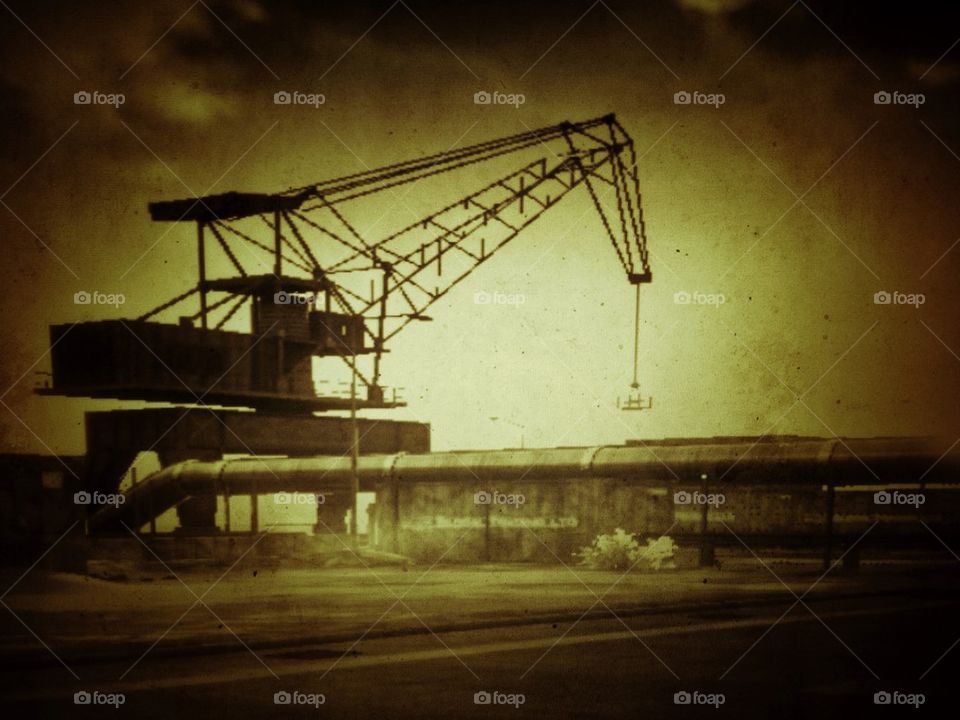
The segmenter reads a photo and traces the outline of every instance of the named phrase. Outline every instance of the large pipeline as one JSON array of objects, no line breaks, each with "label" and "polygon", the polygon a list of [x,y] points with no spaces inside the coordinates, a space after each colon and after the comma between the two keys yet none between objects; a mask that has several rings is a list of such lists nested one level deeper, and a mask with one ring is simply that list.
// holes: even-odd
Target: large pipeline
[{"label": "large pipeline", "polygon": [[[865,438],[835,439],[785,438],[717,439],[639,442],[624,446],[452,452],[360,456],[357,470],[361,490],[372,491],[386,483],[456,482],[473,491],[494,488],[508,492],[511,483],[621,477],[629,482],[663,486],[707,483],[715,487],[734,483],[862,485],[889,483],[953,483],[960,480],[960,452],[943,455],[948,444],[927,438]],[[126,493],[122,505],[104,507],[88,518],[91,530],[118,527],[120,522],[139,524],[157,516],[191,496],[350,491],[352,480],[350,457],[318,456],[301,458],[243,458],[220,461],[189,461],[173,465],[152,475]]]}]

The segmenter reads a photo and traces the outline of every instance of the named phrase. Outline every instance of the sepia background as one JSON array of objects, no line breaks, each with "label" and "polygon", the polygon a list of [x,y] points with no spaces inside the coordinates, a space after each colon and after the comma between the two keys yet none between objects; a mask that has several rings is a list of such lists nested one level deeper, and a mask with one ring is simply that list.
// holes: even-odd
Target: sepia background
[{"label": "sepia background", "polygon": [[[654,282],[643,289],[640,376],[643,393],[655,396],[652,412],[624,415],[614,407],[630,381],[634,299],[584,192],[574,195],[432,309],[433,323],[414,324],[399,337],[385,363],[385,383],[401,387],[409,406],[388,416],[432,423],[434,449],[517,446],[586,445],[649,437],[787,433],[825,435],[936,434],[956,438],[960,425],[956,401],[960,341],[955,301],[960,223],[954,197],[960,170],[957,100],[960,62],[951,25],[934,4],[905,18],[896,8],[864,10],[826,2],[708,1],[501,3],[263,3],[248,0],[210,3],[30,3],[4,9],[0,30],[2,301],[3,450],[78,453],[83,449],[82,410],[116,403],[34,397],[35,371],[49,370],[47,324],[139,315],[195,282],[192,229],[149,222],[147,202],[230,191],[272,192],[538,127],[615,112],[637,144]],[[421,187],[358,222],[372,238],[435,207],[438,199]],[[72,296],[82,290],[124,294],[122,308],[76,306]],[[73,94],[82,90],[124,94],[121,107],[74,105]],[[324,94],[320,107],[274,105],[278,90]],[[495,90],[525,96],[520,106],[474,104],[474,92]],[[924,94],[921,107],[874,104],[877,91]],[[674,104],[674,92],[723,93],[722,106]],[[520,306],[476,306],[479,291],[523,294]],[[923,305],[877,305],[878,291],[924,295]],[[676,292],[723,294],[721,306],[676,304]]]},{"label": "sepia background", "polygon": [[[960,27],[945,3],[841,3],[818,0],[571,0],[532,2],[174,0],[152,3],[0,0],[0,662],[0,703],[12,717],[94,715],[108,705],[140,718],[275,716],[284,709],[338,717],[480,717],[507,704],[531,717],[666,717],[680,705],[725,705],[739,717],[859,717],[875,705],[954,704],[960,642],[956,562],[960,562],[960,327],[955,289],[960,268],[960,126]],[[190,222],[152,222],[148,204],[240,192],[274,194],[309,186],[325,202],[323,181],[524,133],[539,140],[524,156],[564,170],[593,157],[535,131],[613,114],[635,143],[652,282],[641,284],[638,388],[632,388],[636,297],[586,188],[574,191],[469,276],[388,344],[382,376],[387,402],[362,396],[359,421],[315,407],[347,408],[352,344],[345,315],[289,306],[273,292],[323,288],[321,272],[307,285],[240,245],[242,265],[266,283],[230,286],[261,312],[253,330],[245,307],[220,333],[175,325],[183,303],[145,324],[131,321],[198,283],[197,231]],[[409,238],[435,240],[437,267],[443,237],[417,221],[452,203],[521,165],[512,153],[338,205],[362,237],[373,243],[414,222]],[[102,392],[193,401],[193,407],[51,396]],[[398,276],[373,244],[364,255],[388,284]],[[208,280],[234,271],[209,241]],[[52,349],[50,326],[84,322],[70,340]],[[326,271],[340,248],[310,237]],[[478,228],[504,205],[469,207]],[[654,400],[643,412],[621,412],[626,397]],[[600,153],[625,154],[611,126]],[[277,103],[289,93],[318,99],[314,104]],[[123,319],[98,335],[95,320]],[[406,404],[388,410],[394,388]]]}]

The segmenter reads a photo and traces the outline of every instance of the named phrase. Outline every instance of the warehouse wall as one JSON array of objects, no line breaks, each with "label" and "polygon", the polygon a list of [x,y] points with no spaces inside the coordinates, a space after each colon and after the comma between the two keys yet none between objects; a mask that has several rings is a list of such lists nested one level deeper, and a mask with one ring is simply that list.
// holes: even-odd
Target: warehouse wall
[{"label": "warehouse wall", "polygon": [[[571,562],[572,555],[599,535],[620,528],[644,538],[668,534],[676,539],[701,532],[703,512],[701,485],[665,482],[659,488],[625,478],[580,478],[573,480],[522,482],[508,488],[484,488],[444,482],[382,484],[372,511],[374,529],[371,536],[376,547],[429,563],[441,558],[453,562]],[[728,485],[706,488],[714,504],[707,504],[707,532],[725,535],[735,542],[732,532],[742,536],[808,536],[815,542],[826,532],[827,493],[822,486],[770,485],[756,486]],[[873,498],[878,486],[837,491],[834,502],[834,528],[836,533],[861,533],[878,520],[877,536],[918,532],[918,516],[930,523],[957,523],[960,518],[960,492],[949,488],[924,488],[924,507],[877,505]],[[488,504],[483,502],[495,491],[504,495]],[[486,491],[487,497],[475,496]]]}]

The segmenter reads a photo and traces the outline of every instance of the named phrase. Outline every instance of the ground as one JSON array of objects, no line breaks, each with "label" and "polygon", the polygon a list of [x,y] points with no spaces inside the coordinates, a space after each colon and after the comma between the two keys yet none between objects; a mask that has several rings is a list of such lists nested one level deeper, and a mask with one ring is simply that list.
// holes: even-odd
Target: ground
[{"label": "ground", "polygon": [[[58,573],[29,572],[3,600],[10,607],[0,625],[0,661],[4,666],[4,696],[17,717],[106,712],[105,707],[74,705],[75,692],[123,693],[122,714],[167,718],[184,708],[234,717],[273,717],[286,712],[332,717],[482,717],[504,713],[534,717],[658,717],[716,711],[744,717],[847,717],[875,711],[874,693],[924,693],[923,715],[949,696],[960,658],[947,651],[960,635],[956,564],[866,563],[857,574],[824,573],[815,562],[729,559],[720,569],[622,573],[555,566],[386,566],[328,569],[258,568],[243,562],[233,568],[153,569],[111,581]],[[679,706],[674,695],[686,691],[695,700],[721,706]],[[301,693],[289,697],[315,706],[274,704],[276,692]],[[475,704],[475,693],[490,693],[492,704]]]}]

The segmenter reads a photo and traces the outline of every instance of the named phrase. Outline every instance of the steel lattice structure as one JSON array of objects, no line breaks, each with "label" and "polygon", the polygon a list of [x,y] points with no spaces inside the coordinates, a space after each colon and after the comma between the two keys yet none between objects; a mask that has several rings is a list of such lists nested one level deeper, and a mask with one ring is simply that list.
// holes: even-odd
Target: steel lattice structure
[{"label": "steel lattice structure", "polygon": [[[613,114],[581,122],[567,122],[272,194],[233,193],[150,204],[151,217],[158,221],[196,222],[199,274],[197,285],[137,319],[142,322],[194,296],[199,296],[199,310],[188,317],[203,328],[220,329],[247,303],[253,303],[254,333],[267,332],[270,319],[293,338],[296,324],[308,318],[304,338],[316,356],[340,356],[366,386],[368,403],[383,403],[380,381],[381,357],[390,341],[414,320],[428,320],[427,310],[577,188],[583,185],[629,282],[636,285],[651,281],[634,143]],[[363,236],[349,216],[357,201],[432,177],[524,156],[524,163],[477,189],[378,239]],[[242,243],[269,257],[273,272],[252,272],[240,261]],[[208,277],[208,254],[212,245],[223,253],[236,274],[219,278]],[[359,355],[372,355],[372,373],[366,375],[356,366]],[[542,156],[529,161],[529,155],[542,150]]]}]

